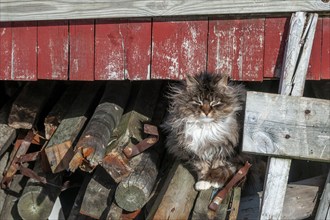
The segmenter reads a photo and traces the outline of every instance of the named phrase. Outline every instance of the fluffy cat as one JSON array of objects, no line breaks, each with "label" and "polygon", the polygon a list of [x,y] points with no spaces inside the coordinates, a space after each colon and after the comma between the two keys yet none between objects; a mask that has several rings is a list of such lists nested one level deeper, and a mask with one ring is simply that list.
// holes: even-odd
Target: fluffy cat
[{"label": "fluffy cat", "polygon": [[231,83],[226,75],[206,73],[201,73],[194,76],[188,75],[185,82],[171,87],[169,114],[163,125],[168,134],[166,145],[169,152],[179,159],[186,162],[197,174],[197,181],[195,185],[196,190],[205,190],[211,187],[219,188],[223,186],[244,163],[246,158],[238,154],[236,149],[239,143],[241,126],[238,117],[242,112],[246,92],[242,85],[235,85]]}]

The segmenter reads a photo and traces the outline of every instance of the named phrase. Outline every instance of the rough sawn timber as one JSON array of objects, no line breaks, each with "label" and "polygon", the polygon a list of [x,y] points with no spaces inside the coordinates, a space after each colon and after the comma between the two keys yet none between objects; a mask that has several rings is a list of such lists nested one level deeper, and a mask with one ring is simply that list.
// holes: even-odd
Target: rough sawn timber
[{"label": "rough sawn timber", "polygon": [[[191,15],[220,14],[266,13],[283,12],[308,11],[326,11],[330,9],[329,2],[318,0],[293,0],[289,1],[273,0],[274,1],[264,0],[257,1],[251,0],[241,0],[233,1],[229,0],[215,1],[197,0],[199,1],[177,1],[173,0],[167,1],[154,1],[150,0],[142,1],[123,1],[113,0],[109,1],[99,0],[78,1],[74,0],[58,1],[60,0],[52,1],[48,0],[44,1],[25,1],[9,0],[5,1],[1,0],[0,5],[0,21],[30,20],[67,19],[98,18],[142,17],[171,16]],[[79,7],[77,4],[79,1]]]},{"label": "rough sawn timber", "polygon": [[294,158],[298,159],[322,161],[326,162],[330,162],[330,147],[329,143],[330,137],[330,100],[278,95],[256,92],[247,92],[247,98],[245,119],[243,148],[245,152]]},{"label": "rough sawn timber", "polygon": [[323,192],[321,198],[316,215],[316,219],[330,219],[330,170],[329,170],[327,178],[325,183]]}]

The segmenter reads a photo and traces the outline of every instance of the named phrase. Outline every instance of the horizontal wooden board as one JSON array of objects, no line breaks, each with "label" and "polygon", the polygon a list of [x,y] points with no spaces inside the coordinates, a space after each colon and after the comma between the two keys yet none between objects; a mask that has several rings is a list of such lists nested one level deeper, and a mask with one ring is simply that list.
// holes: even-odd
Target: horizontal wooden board
[{"label": "horizontal wooden board", "polygon": [[253,153],[268,155],[274,155],[283,157],[296,158],[310,160],[325,161],[330,162],[330,100],[324,100],[300,97],[286,96],[256,92],[248,92],[247,97],[244,126],[243,145],[243,151]]},{"label": "horizontal wooden board", "polygon": [[234,14],[253,13],[287,12],[304,11],[326,11],[330,10],[330,5],[327,1],[315,0],[292,0],[290,1],[276,0],[271,1],[267,0],[238,0],[234,1],[230,0],[214,1],[201,0],[195,1],[176,1],[172,0],[166,1],[154,1],[150,0],[140,1],[131,0],[125,1],[112,0],[108,1],[100,0],[87,0],[83,1],[71,0],[63,0],[28,1],[9,0],[0,2],[0,21],[34,20],[65,19],[101,18],[136,17],[167,16],[182,15]]}]

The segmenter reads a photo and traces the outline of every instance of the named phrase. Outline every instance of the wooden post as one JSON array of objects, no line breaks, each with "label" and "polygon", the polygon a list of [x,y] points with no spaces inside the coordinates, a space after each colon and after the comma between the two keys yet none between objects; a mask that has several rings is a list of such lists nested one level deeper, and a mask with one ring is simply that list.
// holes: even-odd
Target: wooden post
[{"label": "wooden post", "polygon": [[62,181],[62,175],[60,175],[49,173],[44,173],[46,172],[42,167],[41,159],[36,161],[33,171],[38,175],[45,178],[49,184],[46,185],[34,179],[30,178],[27,183],[26,187],[25,187],[19,200],[17,205],[18,211],[20,215],[23,219],[47,219],[52,211],[55,201],[61,191]]},{"label": "wooden post", "polygon": [[48,143],[45,150],[52,172],[55,173],[68,169],[70,162],[73,156],[73,152],[72,145],[75,140],[83,127],[87,119],[87,115],[91,107],[100,88],[100,84],[91,84],[90,83],[82,87],[81,91],[75,99],[67,113],[61,123]]},{"label": "wooden post", "polygon": [[325,183],[323,192],[321,198],[316,215],[315,219],[317,220],[321,220],[330,219],[330,169]]},{"label": "wooden post", "polygon": [[152,207],[147,219],[184,219],[188,219],[189,215],[194,204],[195,199],[197,195],[197,192],[194,188],[195,179],[189,171],[181,164],[177,161],[173,166],[170,171],[160,192]]},{"label": "wooden post", "polygon": [[[298,81],[297,85],[303,85],[305,77],[302,75],[306,75],[307,69],[301,69],[302,68],[296,65],[302,65],[302,63],[297,64],[299,56],[304,58],[303,62],[309,62],[309,57],[308,52],[311,50],[306,49],[300,52],[301,45],[304,39],[301,37],[306,37],[310,39],[305,42],[307,47],[311,47],[316,26],[316,22],[312,22],[312,24],[304,35],[305,19],[306,13],[302,12],[297,12],[292,15],[290,23],[289,39],[286,47],[281,76],[280,92],[279,93],[283,95],[291,95],[302,96],[302,89],[293,85]],[[291,163],[291,159],[269,158],[264,191],[260,217],[261,220],[268,219],[281,219],[283,206],[289,171]],[[313,14],[309,19],[317,19],[317,14]],[[296,72],[296,69],[300,69],[300,73]],[[303,83],[299,82],[303,79]],[[301,91],[299,95],[297,91]],[[305,55],[301,54],[308,53]]]},{"label": "wooden post", "polygon": [[116,186],[116,185],[109,175],[102,167],[98,166],[95,171],[86,188],[84,192],[82,203],[80,209],[80,214],[82,214],[99,220],[106,210],[111,204]]},{"label": "wooden post", "polygon": [[[108,81],[99,105],[95,109],[94,113],[79,140],[75,148],[75,155],[70,163],[70,170],[72,171],[76,170],[79,165],[82,170],[87,171],[94,168],[101,162],[104,157],[106,149],[111,137],[113,129],[118,126],[121,117],[129,97],[131,84],[129,81]],[[84,160],[84,164],[80,164],[83,162]]]},{"label": "wooden post", "polygon": [[103,160],[102,166],[107,170],[115,181],[119,182],[129,175],[133,171],[130,166],[128,158],[124,155],[123,150],[126,147],[131,147],[143,140],[142,131],[143,123],[150,122],[156,106],[162,82],[160,81],[146,81],[139,84],[133,85],[130,101],[117,127],[114,131],[110,141],[111,143],[107,149],[107,153]]},{"label": "wooden post", "polygon": [[65,115],[70,108],[73,102],[81,88],[82,84],[78,84],[76,85],[69,85],[66,89],[65,91],[60,98],[46,117],[44,121],[45,131],[45,136],[48,141],[52,136],[59,125],[64,118]]},{"label": "wooden post", "polygon": [[8,121],[8,125],[16,129],[22,128],[23,129],[31,129],[34,125],[39,114],[46,103],[47,100],[53,91],[55,87],[55,82],[49,81],[45,81],[41,82],[31,82],[25,85],[25,86],[14,102],[9,115]]}]

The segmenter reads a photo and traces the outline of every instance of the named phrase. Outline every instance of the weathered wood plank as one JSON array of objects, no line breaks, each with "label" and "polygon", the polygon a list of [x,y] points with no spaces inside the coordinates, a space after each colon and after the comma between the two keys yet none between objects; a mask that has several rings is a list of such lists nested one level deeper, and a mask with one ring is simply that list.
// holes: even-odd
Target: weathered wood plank
[{"label": "weathered wood plank", "polygon": [[38,24],[38,79],[66,80],[68,79],[68,73],[69,51],[69,34],[68,21],[39,21]]},{"label": "weathered wood plank", "polygon": [[145,1],[134,1],[134,0],[122,2],[113,0],[109,1],[100,0],[96,1],[91,0],[80,2],[77,8],[77,1],[72,0],[60,1],[29,1],[31,2],[10,0],[8,1],[1,1],[0,8],[1,13],[0,17],[0,21],[26,20],[69,19],[94,18],[134,17],[164,16],[183,15],[227,14],[258,13],[283,12],[306,11],[326,11],[330,10],[330,6],[326,1],[312,0],[308,0],[304,1],[300,0],[284,1],[277,0],[272,1],[264,0],[256,1],[250,0],[246,1],[242,0],[237,1],[223,0],[221,2],[201,0],[197,1],[153,1],[149,0]]},{"label": "weathered wood plank", "polygon": [[265,28],[264,51],[264,77],[280,77],[285,46],[285,40],[287,39],[289,20],[289,18],[285,17],[281,17],[275,18],[265,18]]},{"label": "weathered wood plank", "polygon": [[69,163],[73,156],[73,151],[72,146],[82,128],[87,120],[87,114],[93,102],[97,100],[96,97],[100,88],[100,84],[88,83],[82,87],[81,91],[73,102],[70,108],[62,121],[52,137],[46,146],[45,151],[53,173],[59,172],[68,169]]},{"label": "weathered wood plank", "polygon": [[74,20],[70,22],[69,26],[70,38],[70,69],[69,80],[94,80],[94,20]]},{"label": "weathered wood plank", "polygon": [[[0,172],[1,174],[4,173],[6,167],[8,162],[9,156],[9,152],[5,152],[4,154],[0,156]],[[0,207],[3,207],[4,206],[5,198],[6,200],[6,195],[7,195],[4,189],[0,188]],[[3,175],[0,175],[0,182],[2,182]],[[0,212],[1,214],[1,210]]]},{"label": "weathered wood plank", "polygon": [[310,160],[316,160],[330,162],[330,148],[329,144],[330,136],[330,101],[322,99],[316,99],[300,97],[285,96],[255,92],[248,92],[247,97],[246,112],[243,141],[243,151],[253,153]]},{"label": "weathered wood plank", "polygon": [[306,78],[308,80],[320,80],[321,72],[321,63],[322,43],[322,34],[323,24],[323,20],[322,18],[318,18],[313,41],[308,68]]},{"label": "weathered wood plank", "polygon": [[323,20],[322,38],[322,49],[321,60],[322,58],[321,64],[322,68],[321,69],[321,78],[324,79],[330,79],[330,19],[329,17],[325,17],[321,19]]},{"label": "weathered wood plank", "polygon": [[263,79],[264,41],[264,18],[258,19],[246,19],[226,20],[224,19],[210,20],[209,25],[208,54],[208,59],[207,68],[209,72],[222,73],[230,75],[233,80],[245,80],[260,81]]},{"label": "weathered wood plank", "polygon": [[153,210],[147,218],[148,219],[188,219],[190,213],[197,195],[197,192],[194,188],[195,179],[192,175],[183,165],[178,162],[175,162],[172,167],[162,188],[156,200],[152,209]]},{"label": "weathered wood plank", "polygon": [[37,22],[12,22],[9,27],[8,22],[2,27],[1,38],[1,49],[0,58],[1,62],[0,75],[2,79],[11,80],[37,80]]},{"label": "weathered wood plank", "polygon": [[15,100],[12,106],[8,119],[8,125],[16,129],[22,128],[23,129],[30,129],[34,126],[38,116],[47,102],[48,98],[52,93],[55,87],[56,82],[48,81],[42,82],[31,82],[25,85],[25,86],[19,95]]},{"label": "weathered wood plank", "polygon": [[86,190],[84,193],[80,209],[80,213],[87,216],[97,219],[101,219],[101,216],[105,214],[107,208],[111,205],[113,198],[114,192],[116,188],[116,184],[111,178],[109,174],[100,166],[96,168],[96,169],[86,188]]},{"label": "weathered wood plank", "polygon": [[13,142],[16,137],[16,130],[13,128],[7,125],[7,121],[9,113],[11,106],[12,103],[11,102],[7,102],[0,110],[0,158],[2,155],[9,147]]},{"label": "weathered wood plank", "polygon": [[156,79],[183,79],[186,74],[195,74],[202,71],[205,71],[206,67],[207,40],[208,26],[208,20],[180,21],[175,21],[157,20],[153,22],[153,34],[152,38],[153,42],[152,49],[152,69],[151,78]]},{"label": "weathered wood plank", "polygon": [[324,189],[321,198],[318,208],[315,218],[315,219],[319,220],[328,219],[330,218],[330,170],[329,170],[327,178],[325,182]]}]

